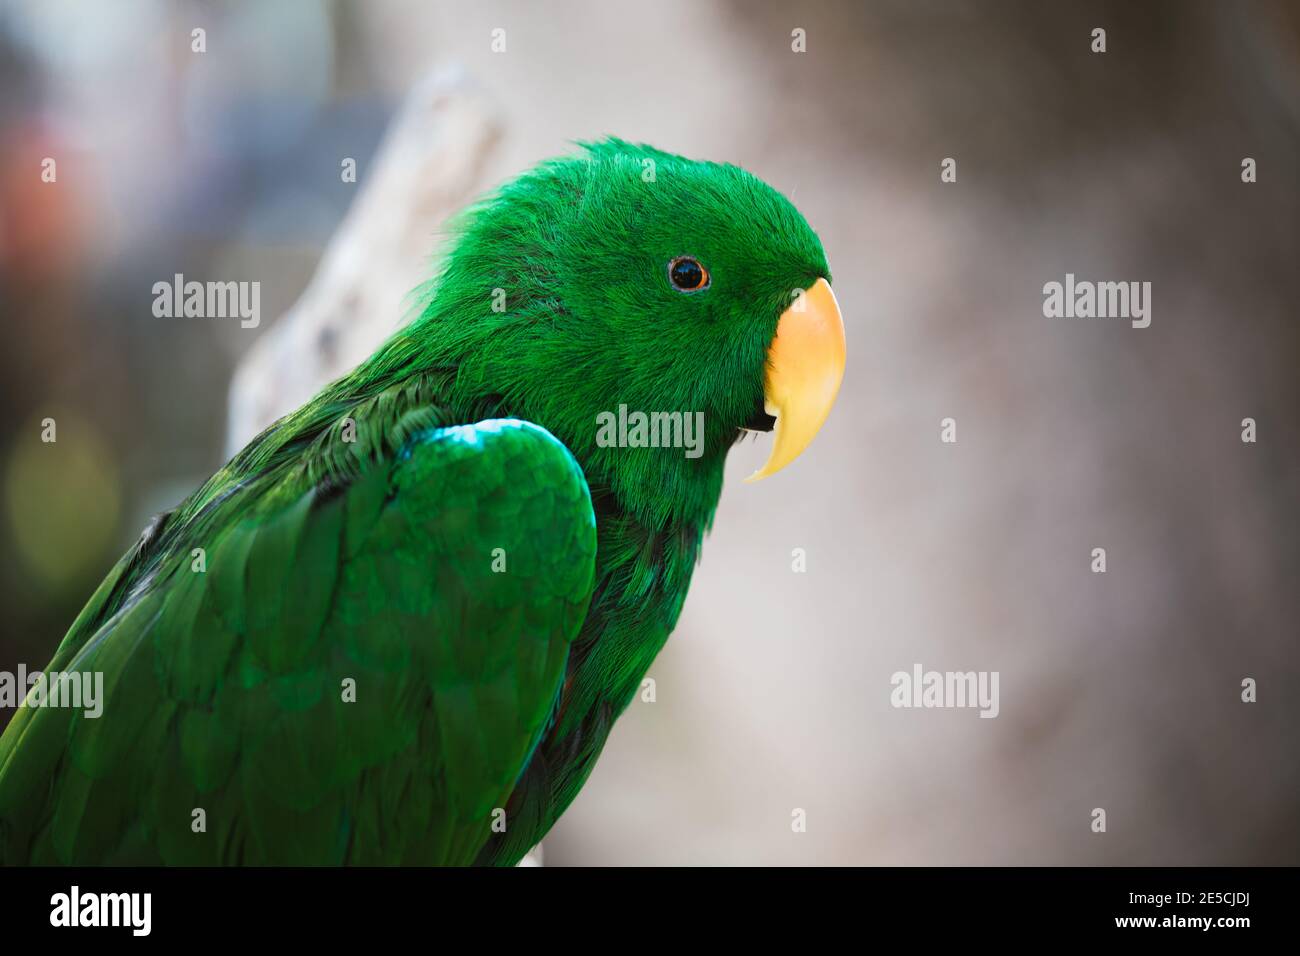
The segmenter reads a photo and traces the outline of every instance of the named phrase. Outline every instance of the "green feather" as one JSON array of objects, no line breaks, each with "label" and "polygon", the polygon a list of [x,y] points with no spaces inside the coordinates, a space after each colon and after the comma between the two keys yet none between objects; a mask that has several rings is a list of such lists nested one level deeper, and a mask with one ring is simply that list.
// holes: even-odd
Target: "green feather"
[{"label": "green feather", "polygon": [[[532,169],[466,212],[414,318],[363,364],[261,434],[173,511],[158,519],[99,587],[60,645],[50,669],[103,673],[107,700],[98,720],[66,709],[21,707],[0,739],[0,863],[514,863],[545,834],[585,782],[612,726],[675,625],[720,493],[725,455],[762,401],[766,353],[792,293],[829,274],[819,240],[789,201],[745,171],[610,139]],[[596,417],[622,405],[635,410],[703,413],[704,432],[698,457],[678,449],[602,447]],[[710,270],[708,289],[685,296],[668,282],[667,263],[689,253]]]}]

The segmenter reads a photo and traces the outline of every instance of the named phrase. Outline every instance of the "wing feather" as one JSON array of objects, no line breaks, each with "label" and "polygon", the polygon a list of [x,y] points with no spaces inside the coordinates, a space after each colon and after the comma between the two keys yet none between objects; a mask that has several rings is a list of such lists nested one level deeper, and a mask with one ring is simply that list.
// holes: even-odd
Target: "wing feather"
[{"label": "wing feather", "polygon": [[512,419],[417,432],[396,454],[372,464],[344,486],[322,485],[270,512],[253,510],[191,546],[205,548],[206,570],[193,571],[188,546],[77,647],[62,647],[55,661],[63,670],[104,674],[105,705],[98,719],[70,709],[22,707],[0,744],[0,862],[217,864],[470,863],[490,834],[494,810],[504,806],[554,708],[571,642],[585,616],[594,581],[595,521],[582,471],[563,445],[536,425]]}]

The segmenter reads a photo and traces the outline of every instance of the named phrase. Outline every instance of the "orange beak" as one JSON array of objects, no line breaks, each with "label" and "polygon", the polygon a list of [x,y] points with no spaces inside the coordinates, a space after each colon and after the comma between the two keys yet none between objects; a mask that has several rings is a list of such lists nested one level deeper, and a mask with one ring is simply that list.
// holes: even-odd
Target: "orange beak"
[{"label": "orange beak", "polygon": [[774,474],[796,459],[812,441],[830,413],[843,377],[846,360],[845,332],[840,311],[831,287],[824,278],[820,278],[780,316],[776,333],[768,352],[764,392],[766,413],[776,418],[773,446],[766,463],[745,481],[754,482]]}]

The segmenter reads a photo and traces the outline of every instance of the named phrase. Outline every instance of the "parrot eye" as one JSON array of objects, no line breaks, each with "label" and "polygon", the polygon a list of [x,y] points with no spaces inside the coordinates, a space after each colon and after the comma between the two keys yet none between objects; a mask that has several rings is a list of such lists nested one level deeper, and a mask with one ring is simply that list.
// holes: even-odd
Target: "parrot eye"
[{"label": "parrot eye", "polygon": [[694,292],[707,288],[710,282],[710,277],[707,271],[694,257],[686,256],[674,258],[668,265],[668,272],[671,284],[678,290],[684,292]]}]

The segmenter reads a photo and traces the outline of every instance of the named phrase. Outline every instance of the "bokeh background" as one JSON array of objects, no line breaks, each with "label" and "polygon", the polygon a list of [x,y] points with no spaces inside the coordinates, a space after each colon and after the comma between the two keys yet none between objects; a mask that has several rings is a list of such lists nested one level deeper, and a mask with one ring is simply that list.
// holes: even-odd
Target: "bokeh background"
[{"label": "bokeh background", "polygon": [[[1298,465],[1300,6],[1294,3],[770,2],[228,2],[5,0],[0,5],[0,555],[0,669],[44,665],[84,599],[152,513],[171,507],[222,462],[258,416],[286,412],[324,365],[346,365],[402,319],[402,278],[427,274],[441,219],[454,203],[581,139],[609,134],[745,166],[791,196],[823,238],[848,328],[849,368],[836,412],[797,466],[753,488],[739,482],[766,454],[765,440],[735,450],[719,514],[677,631],[653,668],[656,701],[635,703],[618,725],[590,783],[546,842],[546,863],[886,864],[1280,864],[1300,861]],[[456,77],[434,162],[406,182],[456,182],[426,208],[397,194],[372,201],[371,221],[400,220],[415,238],[351,248],[352,271],[384,276],[343,319],[343,348],[327,335],[300,370],[287,318],[378,162],[384,130],[428,77]],[[928,669],[1000,671],[1001,714],[891,708],[889,676],[918,662]],[[1041,286],[1069,272],[1083,279],[1151,281],[1153,324],[1043,318]],[[261,282],[262,324],[154,318],[151,286],[174,275]],[[358,184],[340,181],[340,157],[358,160]],[[1108,573],[1090,572],[1092,548],[1107,548]],[[58,443],[39,442],[44,417],[58,421]],[[942,418],[957,420],[957,444],[940,443]],[[1258,443],[1239,440],[1244,416],[1258,421]],[[1240,702],[1244,677],[1258,680],[1258,703]],[[939,182],[944,157],[957,159],[958,182]],[[1092,28],[1107,29],[1107,53],[1090,52]],[[57,183],[40,181],[45,156],[57,158]],[[1090,831],[1094,807],[1107,809],[1107,833]],[[1246,156],[1258,161],[1258,183],[1240,181]],[[193,28],[206,29],[207,53],[191,52]],[[792,548],[806,549],[807,573],[792,572]],[[492,29],[506,29],[506,53],[490,51]],[[806,30],[807,53],[791,52],[792,29]],[[807,811],[807,832],[792,832],[793,809]]]}]

